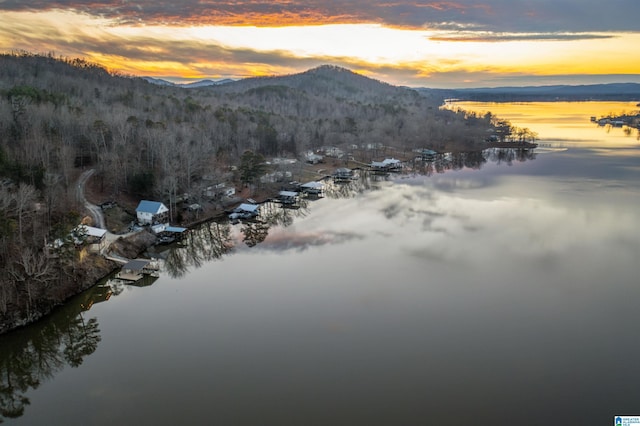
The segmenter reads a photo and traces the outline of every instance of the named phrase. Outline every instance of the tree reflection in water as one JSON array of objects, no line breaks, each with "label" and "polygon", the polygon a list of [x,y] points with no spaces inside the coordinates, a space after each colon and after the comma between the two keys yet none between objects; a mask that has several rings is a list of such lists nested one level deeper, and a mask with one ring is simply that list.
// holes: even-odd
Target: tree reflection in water
[{"label": "tree reflection in water", "polygon": [[423,175],[430,176],[436,173],[443,173],[450,171],[461,170],[465,168],[477,170],[481,169],[486,163],[491,162],[502,164],[512,165],[514,161],[518,162],[522,162],[535,159],[536,155],[535,150],[524,148],[490,148],[481,151],[446,153],[437,154],[432,161],[422,161],[418,159],[412,163],[411,167],[414,172]]},{"label": "tree reflection in water", "polygon": [[191,267],[199,268],[205,263],[218,259],[233,249],[234,243],[232,238],[229,224],[210,221],[189,230],[180,245],[172,247],[163,255],[164,261],[164,269],[171,277],[176,278],[182,277],[188,272]]},{"label": "tree reflection in water", "polygon": [[[108,300],[110,296],[120,294],[124,288],[123,284],[114,283],[110,286],[96,286],[69,302],[52,314],[49,318],[0,338],[0,420],[21,417],[30,402],[26,394],[39,386],[67,366],[79,367],[85,358],[95,352],[101,339],[97,318],[86,319],[82,312],[88,311],[93,304]],[[185,237],[182,244],[163,253],[165,271],[174,278],[184,276],[191,267],[199,267],[208,262],[218,259],[233,250],[234,244],[230,224],[212,221],[191,229]],[[409,173],[428,175],[466,168],[479,169],[488,161],[510,165],[515,161],[520,162],[536,159],[534,150],[496,148],[477,152],[438,154],[433,161],[413,161],[408,168]],[[302,199],[296,208],[283,208],[280,204],[269,202],[262,205],[260,216],[254,221],[244,222],[241,227],[244,243],[251,248],[266,240],[271,226],[289,227],[296,218],[306,216],[309,211],[309,200]],[[375,190],[381,182],[390,179],[390,174],[377,175],[360,169],[355,178],[346,182],[325,182],[324,195],[331,198],[352,198],[363,192]]]},{"label": "tree reflection in water", "polygon": [[249,247],[253,247],[265,240],[268,235],[269,229],[273,226],[287,227],[293,224],[295,218],[305,217],[309,211],[309,201],[305,199],[301,199],[293,206],[285,206],[279,203],[272,201],[265,202],[261,206],[259,217],[255,220],[247,221],[243,222],[241,229],[243,236],[243,242]]},{"label": "tree reflection in water", "polygon": [[77,367],[81,365],[85,357],[95,352],[101,339],[97,318],[86,319],[83,313],[96,303],[107,300],[112,295],[108,287],[96,286],[75,298],[57,310],[46,321],[42,321],[0,337],[0,424],[4,419],[17,418],[23,415],[26,407],[30,402],[26,395],[29,390],[37,388],[66,366]]}]

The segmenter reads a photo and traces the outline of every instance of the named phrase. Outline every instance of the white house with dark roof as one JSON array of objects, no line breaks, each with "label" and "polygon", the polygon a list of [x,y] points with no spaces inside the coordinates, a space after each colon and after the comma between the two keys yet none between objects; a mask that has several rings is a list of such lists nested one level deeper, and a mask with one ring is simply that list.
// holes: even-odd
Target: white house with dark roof
[{"label": "white house with dark roof", "polygon": [[158,223],[168,223],[169,210],[163,203],[154,201],[142,200],[136,209],[136,214],[138,223],[144,225]]}]

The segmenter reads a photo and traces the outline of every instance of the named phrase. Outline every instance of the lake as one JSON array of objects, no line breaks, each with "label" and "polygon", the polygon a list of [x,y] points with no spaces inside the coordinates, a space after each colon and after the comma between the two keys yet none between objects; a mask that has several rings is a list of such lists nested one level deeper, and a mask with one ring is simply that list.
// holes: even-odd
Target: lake
[{"label": "lake", "polygon": [[372,425],[561,424],[592,425],[611,424],[613,415],[640,415],[638,305],[640,298],[640,145],[636,131],[596,126],[589,117],[634,110],[634,103],[594,102],[586,103],[458,104],[453,107],[489,112],[539,133],[539,147],[529,154],[489,151],[481,157],[444,158],[442,168],[385,177],[362,176],[351,184],[330,184],[325,197],[292,211],[265,205],[272,226],[209,224],[190,233],[185,247],[158,253],[167,259],[160,278],[146,286],[98,286],[74,299],[46,320],[0,338],[0,419],[11,425]]}]

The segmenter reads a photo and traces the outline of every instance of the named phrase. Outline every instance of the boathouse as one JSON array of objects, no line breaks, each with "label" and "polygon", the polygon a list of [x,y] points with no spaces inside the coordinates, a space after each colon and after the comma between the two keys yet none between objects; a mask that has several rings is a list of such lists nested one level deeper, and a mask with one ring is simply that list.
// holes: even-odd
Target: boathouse
[{"label": "boathouse", "polygon": [[288,205],[289,206],[294,205],[297,203],[298,199],[298,192],[288,191],[280,191],[278,196],[277,201],[284,205]]},{"label": "boathouse", "polygon": [[240,219],[249,219],[255,217],[259,214],[259,205],[255,204],[242,203],[237,207],[229,214],[229,218],[233,221]]},{"label": "boathouse", "polygon": [[121,271],[117,274],[117,278],[128,281],[137,281],[141,279],[146,275],[157,276],[159,275],[159,267],[156,261],[145,259],[135,259],[129,261],[121,267]]},{"label": "boathouse", "polygon": [[323,195],[324,183],[316,181],[311,181],[300,186],[301,190],[305,195],[309,196],[322,197]]},{"label": "boathouse", "polygon": [[335,170],[333,177],[334,177],[334,181],[339,182],[345,182],[350,181],[352,180],[354,175],[352,170],[348,168],[339,168]]}]

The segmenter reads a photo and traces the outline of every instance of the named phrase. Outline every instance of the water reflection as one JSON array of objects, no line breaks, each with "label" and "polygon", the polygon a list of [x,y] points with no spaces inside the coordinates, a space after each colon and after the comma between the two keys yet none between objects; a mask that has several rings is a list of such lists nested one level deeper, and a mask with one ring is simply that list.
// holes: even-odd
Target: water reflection
[{"label": "water reflection", "polygon": [[[232,251],[240,241],[250,248],[262,243],[266,240],[272,227],[286,228],[292,225],[296,219],[301,219],[309,214],[312,203],[321,199],[300,198],[294,205],[287,205],[274,201],[262,203],[257,217],[239,222],[239,236],[232,229],[235,225],[225,222],[211,221],[191,230],[181,244],[169,246],[160,251],[153,251],[151,255],[163,258],[165,262],[165,268],[171,277],[178,278],[188,273],[191,267],[198,268],[210,261],[218,259]],[[493,148],[482,151],[447,153],[439,153],[432,159],[426,162],[418,157],[407,165],[405,173],[376,173],[363,169],[354,169],[349,179],[325,180],[323,192],[327,198],[336,199],[353,198],[363,193],[379,189],[381,183],[398,177],[421,175],[430,176],[434,174],[465,169],[479,170],[488,162],[511,165],[515,162],[529,161],[536,158],[535,150],[518,148]],[[339,235],[315,236],[313,246],[353,236]],[[302,243],[294,246],[303,247],[309,246],[309,241]]]},{"label": "water reflection", "polygon": [[518,148],[492,148],[480,151],[450,153],[436,154],[434,161],[414,161],[412,167],[418,174],[430,176],[436,173],[444,173],[448,171],[458,171],[464,169],[479,170],[486,164],[490,162],[499,165],[504,164],[510,166],[515,162],[522,162],[534,160],[537,154],[534,149]]},{"label": "water reflection", "polygon": [[214,221],[210,221],[190,230],[179,245],[167,246],[166,250],[153,252],[155,255],[164,259],[164,269],[171,277],[176,278],[183,276],[188,272],[191,267],[199,268],[205,263],[219,259],[234,248],[234,242],[230,232],[230,223],[222,223]]},{"label": "water reflection", "polygon": [[[66,304],[45,320],[1,338],[0,353],[0,420],[21,417],[30,401],[26,395],[67,367],[76,368],[90,355],[95,352],[101,340],[98,318],[86,316],[89,309],[97,303],[106,301],[125,292],[129,284],[110,279],[106,285],[98,285]],[[225,222],[210,221],[190,230],[179,244],[156,247],[149,255],[164,259],[163,271],[173,278],[185,277],[193,268],[199,268],[231,253],[241,244],[250,249],[261,244],[264,250],[279,252],[286,250],[302,251],[312,247],[364,240],[368,236],[344,229],[300,230],[287,234],[283,232],[294,225],[295,221],[307,217],[317,201],[304,199],[294,208],[286,208],[274,202],[263,203],[258,219],[235,225]],[[516,161],[528,161],[535,158],[534,152],[511,149],[497,149],[470,153],[442,154],[432,161],[416,161],[410,164],[406,174],[376,174],[361,170],[356,171],[352,180],[338,182],[326,182],[324,192],[328,199],[348,199],[367,193],[374,194],[387,187],[389,181],[419,175],[429,175],[455,170],[469,169],[478,170],[486,163],[511,164]],[[437,233],[438,221],[445,215],[444,211],[415,209],[414,205],[390,202],[382,210],[387,219],[399,218],[404,214],[421,216],[425,227]],[[413,256],[429,256],[434,254],[417,248],[409,252]],[[158,278],[146,277],[135,285],[150,286]],[[428,200],[429,192],[420,196]]]},{"label": "water reflection", "polygon": [[97,286],[77,297],[57,310],[45,320],[3,336],[0,351],[0,423],[4,420],[22,416],[30,401],[25,395],[32,389],[37,388],[67,366],[74,368],[79,367],[85,358],[95,352],[101,339],[97,317],[87,317],[86,313],[94,304],[108,300],[112,294],[110,287]]},{"label": "water reflection", "polygon": [[518,126],[530,128],[538,133],[540,142],[545,143],[552,140],[554,145],[569,145],[574,146],[578,144],[584,147],[601,147],[603,138],[607,140],[607,147],[622,147],[637,146],[640,135],[640,129],[636,131],[632,129],[628,131],[612,126],[598,126],[598,122],[592,122],[591,117],[615,116],[627,112],[639,110],[635,102],[607,102],[596,101],[592,102],[528,102],[515,104],[511,103],[454,102],[446,106],[454,110],[459,108],[481,114],[489,112],[499,117],[504,117]]}]

